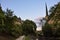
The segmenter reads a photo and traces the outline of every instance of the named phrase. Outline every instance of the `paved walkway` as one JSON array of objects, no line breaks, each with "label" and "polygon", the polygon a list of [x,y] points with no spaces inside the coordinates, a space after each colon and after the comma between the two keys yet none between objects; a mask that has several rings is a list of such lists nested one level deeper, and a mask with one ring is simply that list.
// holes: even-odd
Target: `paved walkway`
[{"label": "paved walkway", "polygon": [[24,36],[25,38],[24,34],[23,36],[21,36],[15,40],[24,40]]}]

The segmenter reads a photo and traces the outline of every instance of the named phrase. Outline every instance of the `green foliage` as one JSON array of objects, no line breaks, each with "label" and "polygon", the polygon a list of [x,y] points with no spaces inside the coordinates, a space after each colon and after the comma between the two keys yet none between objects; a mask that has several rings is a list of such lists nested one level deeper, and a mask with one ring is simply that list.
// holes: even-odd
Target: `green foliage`
[{"label": "green foliage", "polygon": [[42,29],[44,36],[50,37],[48,36],[60,37],[60,2],[52,7],[51,8],[49,12],[50,12],[50,15],[47,17],[50,19],[47,19],[52,21],[53,20],[54,21],[52,25],[48,24],[48,22],[46,22],[44,26],[43,25]]},{"label": "green foliage", "polygon": [[49,21],[51,19],[57,21],[59,21],[60,17],[59,18],[60,12],[60,1],[59,3],[53,6],[53,8],[52,6],[50,10]]},{"label": "green foliage", "polygon": [[0,7],[0,19],[5,17],[4,14],[4,10],[3,12],[2,7]]},{"label": "green foliage", "polygon": [[52,30],[51,26],[47,23],[46,22],[45,26],[42,27],[43,35],[47,37],[51,37],[52,35]]},{"label": "green foliage", "polygon": [[18,36],[22,35],[22,29],[21,25],[17,24],[15,24],[16,20],[17,22],[18,20],[17,16],[13,16],[11,11],[7,11],[6,17],[5,24],[7,28],[6,29],[7,33],[15,37],[20,37]]},{"label": "green foliage", "polygon": [[52,29],[53,27],[52,31],[53,29],[53,36],[56,37],[60,37],[60,23],[56,23],[52,25]]},{"label": "green foliage", "polygon": [[22,25],[23,30],[24,32],[22,33],[26,35],[35,33],[36,29],[36,25],[33,21],[27,20],[25,20]]},{"label": "green foliage", "polygon": [[[20,37],[18,36],[22,35],[22,29],[21,25],[18,25],[14,23],[14,22],[18,21],[18,17],[17,16],[13,16],[13,11],[12,11],[9,9],[7,9],[5,13],[2,9],[2,7],[0,7],[0,33],[8,34],[14,37]],[[3,24],[4,24],[4,25],[3,26]]]},{"label": "green foliage", "polygon": [[9,9],[6,10],[6,14],[8,17],[12,17],[13,15],[13,11],[12,11]]},{"label": "green foliage", "polygon": [[59,3],[55,5],[52,7],[51,7],[50,11],[49,20],[52,19],[50,20],[54,20],[54,24],[52,24],[52,27],[53,35],[57,37],[58,35],[60,38],[60,1]]},{"label": "green foliage", "polygon": [[10,34],[15,37],[20,37],[18,36],[22,35],[22,30],[21,26],[17,25],[14,25],[16,26],[12,26],[14,27],[10,29]]}]

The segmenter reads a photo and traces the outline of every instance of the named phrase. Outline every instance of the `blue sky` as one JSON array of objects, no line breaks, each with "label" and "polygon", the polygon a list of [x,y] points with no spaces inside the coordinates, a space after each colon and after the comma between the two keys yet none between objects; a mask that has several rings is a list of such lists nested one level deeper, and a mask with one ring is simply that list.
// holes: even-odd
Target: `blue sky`
[{"label": "blue sky", "polygon": [[45,15],[45,1],[47,3],[48,9],[49,10],[51,6],[52,6],[57,3],[60,2],[60,0],[0,0],[1,6],[2,4],[2,9],[5,10],[8,8],[14,11],[14,14],[18,16],[19,17],[21,17],[21,19],[24,19],[22,20],[27,19],[33,20],[40,17],[44,17]]}]

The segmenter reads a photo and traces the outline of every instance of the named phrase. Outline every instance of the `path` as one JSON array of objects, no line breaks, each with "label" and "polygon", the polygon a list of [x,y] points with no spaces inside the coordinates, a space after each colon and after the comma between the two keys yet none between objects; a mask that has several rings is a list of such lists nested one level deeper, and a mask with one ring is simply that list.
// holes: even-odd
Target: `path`
[{"label": "path", "polygon": [[24,34],[23,36],[21,36],[15,40],[24,40],[24,36],[25,38]]}]

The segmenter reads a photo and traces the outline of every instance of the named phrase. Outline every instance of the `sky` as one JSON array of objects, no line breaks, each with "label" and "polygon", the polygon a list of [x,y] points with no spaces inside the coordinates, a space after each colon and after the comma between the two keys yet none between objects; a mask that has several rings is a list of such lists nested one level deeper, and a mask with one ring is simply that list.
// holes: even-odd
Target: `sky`
[{"label": "sky", "polygon": [[55,4],[59,2],[60,2],[60,0],[0,0],[1,5],[3,10],[6,10],[8,8],[12,10],[13,12],[14,10],[14,14],[21,18],[23,20],[28,19],[33,20],[37,18],[44,17],[45,15],[45,2],[47,4],[48,10]]}]

